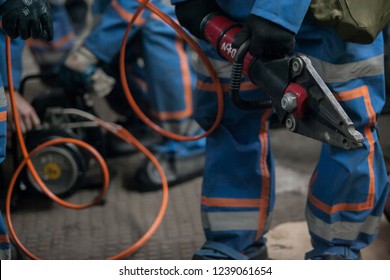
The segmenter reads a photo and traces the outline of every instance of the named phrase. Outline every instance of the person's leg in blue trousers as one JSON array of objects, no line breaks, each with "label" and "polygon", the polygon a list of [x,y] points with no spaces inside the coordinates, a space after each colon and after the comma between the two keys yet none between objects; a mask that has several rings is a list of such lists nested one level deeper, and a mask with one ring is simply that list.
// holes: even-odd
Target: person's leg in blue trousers
[{"label": "person's leg in blue trousers", "polygon": [[[383,107],[384,101],[383,51],[381,35],[372,45],[359,45],[342,42],[331,29],[319,28],[307,18],[297,36],[296,51],[305,53],[310,56],[316,69],[318,70],[365,139],[363,148],[351,151],[347,151],[327,145],[323,145],[321,157],[309,187],[306,215],[312,240],[313,250],[307,254],[305,258],[321,258],[332,255],[348,259],[357,259],[362,248],[366,247],[375,239],[388,191],[388,185],[385,167],[376,129],[377,116]],[[250,258],[254,256],[251,249],[256,248],[260,249],[269,224],[274,198],[273,162],[269,147],[266,111],[244,112],[234,107],[226,97],[226,107],[224,117],[220,126],[207,140],[206,153],[206,162],[202,194],[202,220],[208,243],[195,254],[208,258]],[[214,88],[204,69],[197,66],[199,98],[197,112],[197,119],[204,129],[211,125],[216,107]],[[227,66],[205,45],[205,50],[212,59],[224,85],[228,85],[229,72]],[[243,94],[248,97],[257,95],[250,91],[250,84],[244,83]]]},{"label": "person's leg in blue trousers", "polygon": [[[238,108],[233,104],[228,94],[231,69],[228,63],[223,61],[212,51],[204,45],[205,52],[209,55],[219,76],[224,90],[225,112],[221,123],[216,130],[207,138],[206,151],[206,159],[201,201],[202,221],[207,240],[202,249],[196,252],[196,258],[238,259],[267,257],[263,253],[265,240],[263,236],[268,230],[274,204],[274,164],[269,139],[268,122],[273,110],[255,110],[245,111]],[[209,128],[214,121],[217,110],[217,104],[214,84],[201,64],[195,63],[198,73],[196,119],[204,129]],[[268,97],[246,78],[241,85],[241,95],[247,100]]]},{"label": "person's leg in blue trousers", "polygon": [[[129,36],[129,45],[136,34],[140,34],[147,92],[148,99],[150,106],[150,114],[160,125],[166,129],[179,134],[192,135],[202,133],[199,127],[192,119],[193,107],[193,93],[195,86],[195,78],[188,57],[187,46],[174,30],[149,11],[145,10],[142,15],[137,21]],[[139,4],[135,1],[114,0],[107,7],[99,23],[85,40],[84,45],[102,61],[108,63],[119,53],[119,46],[128,23]],[[185,160],[189,162],[192,157],[197,158],[204,153],[205,141],[201,140],[188,142],[180,142],[167,139],[161,144],[152,148],[162,156],[161,160],[166,159],[171,162]],[[196,161],[196,164],[180,170],[181,164],[179,168],[173,167],[167,170],[169,180],[173,183],[187,179],[200,173],[203,164]],[[158,1],[154,1],[155,5],[173,18],[175,18],[173,7]],[[142,173],[154,174],[154,168],[148,163],[138,172]],[[155,183],[139,179],[145,184],[160,186],[160,180],[158,175]],[[118,49],[105,47],[108,40],[111,46],[118,46]]]},{"label": "person's leg in blue trousers", "polygon": [[362,148],[351,151],[347,151],[328,145],[323,145],[319,162],[309,185],[306,216],[314,249],[307,254],[306,258],[320,258],[326,255],[342,256],[348,259],[358,259],[360,250],[368,246],[376,237],[388,191],[388,181],[383,156],[378,140],[378,133],[376,127],[377,118],[384,105],[385,99],[385,92],[383,58],[383,40],[381,35],[371,45],[361,45],[343,42],[331,29],[317,27],[308,16],[297,37],[297,51],[307,54],[311,59],[313,64],[352,120],[357,130],[363,135],[365,140]]}]

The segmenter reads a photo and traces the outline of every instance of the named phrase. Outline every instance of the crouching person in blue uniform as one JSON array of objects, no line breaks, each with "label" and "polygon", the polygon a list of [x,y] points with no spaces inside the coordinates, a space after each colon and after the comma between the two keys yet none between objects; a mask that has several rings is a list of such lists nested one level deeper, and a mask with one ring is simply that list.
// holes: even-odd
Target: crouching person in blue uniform
[{"label": "crouching person in blue uniform", "polygon": [[[251,39],[250,53],[265,60],[277,58],[297,51],[308,56],[323,79],[354,123],[356,128],[364,137],[363,148],[349,151],[325,144],[322,146],[321,155],[309,184],[306,214],[313,249],[305,255],[306,259],[359,259],[361,250],[369,245],[376,237],[388,192],[388,180],[376,128],[377,115],[381,112],[385,99],[383,59],[383,40],[380,34],[372,44],[362,45],[343,41],[332,28],[322,27],[317,23],[309,11],[310,0],[280,0],[276,1],[262,0],[175,0],[177,17],[180,23],[196,36],[202,37],[199,31],[201,24],[200,14],[219,12],[242,24],[244,29],[235,42],[238,46],[240,38]],[[207,241],[199,251],[195,252],[194,259],[266,259],[266,234],[269,228],[274,205],[275,174],[268,130],[268,122],[271,110],[244,111],[235,107],[230,99],[226,97],[224,117],[216,131],[207,138],[206,159],[201,203],[202,221]],[[205,130],[212,125],[210,115],[217,110],[216,98],[209,86],[212,81],[202,65],[195,64],[198,74],[196,119]],[[222,84],[229,84],[229,63],[222,60],[208,43],[201,41],[204,52],[209,56],[218,73]],[[242,89],[243,94],[248,93],[257,97],[266,96],[261,90],[248,87]]]},{"label": "crouching person in blue uniform", "polygon": [[[201,133],[201,128],[192,120],[193,108],[192,95],[195,88],[195,77],[188,58],[187,46],[174,30],[148,10],[145,10],[136,22],[129,35],[128,41],[127,60],[128,79],[132,92],[139,97],[144,96],[148,107],[140,105],[147,115],[158,122],[162,127],[172,132],[187,135],[193,135]],[[90,93],[106,98],[113,110],[125,117],[125,121],[121,123],[133,133],[137,133],[136,128],[140,124],[132,122],[131,110],[122,92],[118,70],[120,46],[127,26],[139,4],[136,0],[94,0],[93,10],[101,15],[96,25],[84,40],[80,48],[75,49],[66,59],[61,70],[61,76],[65,87],[72,88],[84,88]],[[205,140],[186,142],[179,142],[164,138],[161,143],[155,143],[149,146],[156,153],[164,168],[170,185],[182,182],[200,174],[203,169]],[[153,165],[147,160],[137,172],[135,182],[137,190],[146,191],[161,188],[161,181]],[[175,18],[173,6],[165,1],[157,0],[152,2],[165,13]],[[116,154],[121,154],[120,148],[121,143],[117,141],[112,144],[108,150],[112,150]]]},{"label": "crouching person in blue uniform", "polygon": [[[47,40],[51,40],[53,37],[53,30],[50,7],[46,0],[0,0],[0,14],[2,17],[2,29],[13,39],[20,37],[25,40],[31,37],[36,38],[41,38]],[[6,139],[7,103],[3,85],[3,81],[4,77],[0,77],[0,82],[0,163],[5,159]],[[9,238],[6,231],[3,219],[0,219],[0,259],[11,259]],[[1,59],[3,63],[6,59],[4,53],[3,52]],[[5,44],[4,39],[1,43]]]}]

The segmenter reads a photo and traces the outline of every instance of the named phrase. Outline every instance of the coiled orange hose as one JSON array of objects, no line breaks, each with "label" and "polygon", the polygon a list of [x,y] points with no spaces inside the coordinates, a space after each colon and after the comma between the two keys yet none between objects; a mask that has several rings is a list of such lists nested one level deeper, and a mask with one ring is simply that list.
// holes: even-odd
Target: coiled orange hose
[{"label": "coiled orange hose", "polygon": [[[166,137],[179,141],[192,141],[200,139],[209,135],[216,129],[222,119],[224,107],[222,86],[212,65],[207,57],[200,48],[198,44],[171,18],[160,10],[157,7],[150,3],[150,0],[137,0],[140,4],[133,17],[130,21],[126,30],[121,44],[120,55],[120,77],[125,95],[130,105],[138,117],[147,125],[155,131]],[[176,134],[166,130],[156,124],[145,115],[135,101],[130,91],[126,77],[126,67],[125,63],[127,39],[128,35],[136,20],[145,8],[149,9],[175,30],[197,53],[209,72],[210,75],[216,88],[218,107],[215,121],[211,127],[208,130],[201,134],[196,136],[188,136]]]},{"label": "coiled orange hose", "polygon": [[[120,66],[121,80],[128,102],[140,119],[153,129],[164,136],[180,141],[191,141],[200,139],[212,133],[219,124],[222,118],[223,112],[223,91],[214,68],[194,40],[174,21],[147,0],[136,0],[141,3],[129,24],[127,28],[121,45],[120,60]],[[126,79],[125,66],[125,51],[128,34],[137,18],[146,7],[175,29],[190,45],[198,54],[206,66],[216,87],[218,104],[218,109],[215,122],[211,128],[201,135],[193,136],[185,136],[176,134],[163,129],[148,118],[142,111],[136,103],[131,93]],[[17,136],[24,159],[17,168],[11,180],[8,190],[6,200],[6,218],[10,234],[18,247],[31,259],[40,259],[28,250],[20,241],[14,229],[11,217],[11,200],[13,191],[18,177],[26,164],[34,178],[44,193],[55,202],[64,207],[75,209],[84,209],[99,204],[108,190],[109,186],[109,174],[107,166],[101,155],[90,145],[80,140],[69,138],[54,139],[41,144],[29,153],[26,147],[21,129],[15,101],[15,95],[13,86],[10,38],[6,37],[6,46],[7,70],[11,103]],[[46,147],[65,143],[71,143],[85,149],[96,158],[102,170],[103,176],[103,186],[98,196],[90,203],[81,205],[70,203],[56,196],[43,182],[39,176],[30,159],[35,154]],[[141,248],[153,235],[161,224],[167,208],[168,202],[168,183],[163,169],[154,155],[145,147],[128,131],[122,127],[102,120],[95,117],[93,120],[100,126],[129,144],[133,145],[151,160],[161,177],[163,194],[159,211],[153,223],[141,238],[128,248],[117,254],[108,258],[112,260],[126,258]]]},{"label": "coiled orange hose", "polygon": [[[6,218],[10,234],[16,244],[23,252],[27,256],[32,259],[40,259],[26,248],[19,239],[14,229],[11,217],[11,200],[13,191],[17,180],[24,166],[26,165],[44,193],[50,197],[54,201],[64,207],[75,209],[84,209],[97,204],[101,201],[108,190],[109,184],[109,174],[107,166],[101,155],[90,145],[82,141],[71,138],[63,138],[51,140],[41,144],[30,153],[27,150],[21,130],[20,123],[15,101],[15,96],[12,77],[12,67],[10,47],[10,39],[8,36],[6,40],[7,58],[7,68],[10,96],[17,135],[24,159],[15,172],[11,180],[8,190],[6,200]],[[73,204],[65,201],[57,197],[42,181],[29,158],[46,147],[65,143],[72,143],[85,149],[93,155],[97,160],[103,172],[103,187],[99,194],[91,203],[82,205]],[[153,235],[156,231],[161,223],[165,214],[168,203],[168,183],[163,169],[152,153],[146,148],[129,132],[120,126],[95,118],[94,120],[98,125],[107,130],[126,142],[133,145],[150,159],[158,171],[162,181],[162,188],[163,192],[161,205],[158,213],[153,223],[143,236],[135,243],[123,251],[107,259],[122,259],[132,254],[142,247]]]}]

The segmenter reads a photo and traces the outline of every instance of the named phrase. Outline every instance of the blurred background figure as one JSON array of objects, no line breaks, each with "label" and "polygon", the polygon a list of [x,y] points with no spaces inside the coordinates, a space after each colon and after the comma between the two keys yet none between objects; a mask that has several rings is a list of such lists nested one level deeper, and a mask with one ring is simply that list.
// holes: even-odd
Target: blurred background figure
[{"label": "blurred background figure", "polygon": [[[140,5],[134,0],[95,0],[92,7],[97,23],[79,47],[72,51],[65,61],[60,73],[61,79],[66,90],[87,92],[96,96],[105,97],[113,110],[120,115],[119,123],[128,129],[138,137],[149,137],[152,143],[152,149],[162,163],[167,174],[168,180],[171,185],[181,182],[201,174],[203,167],[204,140],[189,142],[179,142],[168,139],[162,139],[144,126],[133,114],[123,94],[119,79],[119,61],[118,57],[124,32],[136,9]],[[192,120],[193,107],[192,95],[195,85],[195,81],[188,57],[187,46],[174,30],[146,9],[137,21],[128,38],[127,65],[129,84],[138,102],[148,116],[157,122],[164,128],[173,132],[188,135],[200,134],[201,128]],[[136,185],[139,190],[144,191],[160,188],[160,179],[154,167],[148,160],[143,165],[138,171],[136,177]],[[126,149],[121,142],[114,139],[109,139],[109,149],[111,154],[126,155]],[[175,18],[174,11],[171,5],[159,0],[153,3],[171,17]]]},{"label": "blurred background figure", "polygon": [[[74,46],[76,41],[75,24],[76,23],[80,33],[85,26],[86,10],[84,17],[79,13],[82,13],[83,5],[84,1],[80,0],[79,2],[81,6],[76,11],[74,1],[56,0],[50,0],[50,4],[52,11],[54,28],[55,32],[53,40],[49,42],[37,39],[31,39],[27,41],[29,47],[34,58],[40,69],[40,73],[44,75],[53,75],[53,73],[57,73],[60,65],[68,53]],[[70,14],[74,16],[80,15],[79,20],[72,22]],[[69,6],[74,9],[69,12],[66,5],[69,1],[70,2]],[[49,82],[51,80],[43,78],[44,82]]]}]

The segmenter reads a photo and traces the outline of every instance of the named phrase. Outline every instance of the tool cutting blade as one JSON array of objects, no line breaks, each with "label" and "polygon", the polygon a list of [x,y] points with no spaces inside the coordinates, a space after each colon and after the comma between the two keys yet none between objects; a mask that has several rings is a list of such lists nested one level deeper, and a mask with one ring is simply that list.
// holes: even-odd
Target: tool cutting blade
[{"label": "tool cutting blade", "polygon": [[[312,65],[310,59],[305,56],[300,56],[295,59],[301,59],[304,64],[304,71],[296,77],[296,82],[301,84],[307,89],[308,99],[308,105],[314,113],[317,124],[313,123],[311,128],[314,132],[322,130],[323,131],[318,134],[323,135],[325,142],[330,142],[334,145],[348,149],[361,148],[364,138],[361,133],[356,130],[353,123],[333,94],[319,75]],[[313,118],[312,114],[306,114],[304,118]],[[342,137],[336,137],[339,133]],[[318,123],[324,124],[319,127]]]}]

